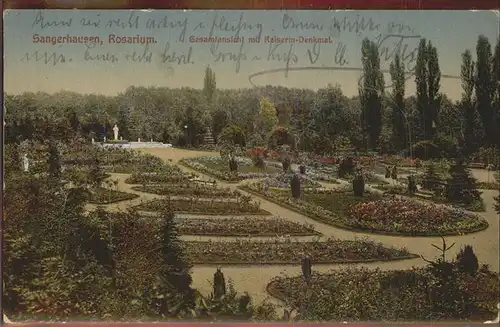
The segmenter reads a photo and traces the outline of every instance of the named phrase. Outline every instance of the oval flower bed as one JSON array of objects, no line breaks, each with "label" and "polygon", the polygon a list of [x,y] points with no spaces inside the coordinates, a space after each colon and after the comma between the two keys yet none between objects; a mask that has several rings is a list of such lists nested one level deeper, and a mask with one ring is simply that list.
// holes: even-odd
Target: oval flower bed
[{"label": "oval flower bed", "polygon": [[207,201],[194,198],[192,199],[177,199],[173,200],[163,199],[157,199],[142,203],[133,208],[139,211],[152,212],[160,212],[166,207],[170,206],[174,212],[179,213],[202,214],[207,215],[270,215],[270,213],[260,208],[259,203],[244,200],[232,201]]},{"label": "oval flower bed", "polygon": [[348,215],[353,219],[352,223],[360,228],[372,230],[413,235],[458,235],[482,230],[488,227],[488,223],[482,217],[472,214],[460,209],[416,201],[399,197],[391,197],[374,201],[359,203],[352,206],[348,211]]},{"label": "oval flower bed", "polygon": [[[432,203],[428,204],[410,199],[402,200],[408,202],[411,207],[420,208],[421,211],[415,210],[412,215],[405,217],[403,221],[393,217],[392,211],[399,216],[404,214],[405,207],[397,207],[378,220],[379,216],[368,218],[376,209],[385,210],[392,208],[390,198],[376,193],[365,192],[364,197],[356,197],[351,191],[312,189],[305,189],[300,199],[292,199],[290,190],[278,189],[270,189],[265,191],[261,183],[257,182],[239,187],[250,193],[263,197],[268,200],[321,222],[340,228],[380,234],[414,236],[433,236],[458,235],[482,230],[488,227],[487,222],[480,217],[457,208],[439,206]],[[362,204],[373,202],[369,209],[363,210],[358,214],[352,208],[365,208]],[[434,215],[445,218],[441,221],[432,221]],[[390,202],[377,202],[383,200]],[[460,218],[454,218],[458,214]],[[436,212],[432,213],[435,208]]]},{"label": "oval flower bed", "polygon": [[179,230],[181,234],[188,235],[223,236],[280,236],[284,235],[297,236],[301,236],[320,235],[313,228],[305,225],[296,223],[277,217],[264,218],[256,217],[243,217],[239,218],[217,218],[211,219],[183,218],[179,219]]},{"label": "oval flower bed", "polygon": [[382,271],[377,269],[353,268],[333,272],[326,274],[315,274],[313,265],[313,276],[307,285],[308,293],[304,292],[306,284],[302,276],[291,277],[281,276],[274,278],[267,286],[267,292],[274,297],[288,303],[294,303],[295,307],[305,308],[301,319],[320,321],[346,321],[353,322],[360,321],[407,322],[441,320],[473,320],[482,322],[496,316],[496,305],[499,299],[498,293],[499,281],[498,274],[493,274],[485,269],[481,269],[475,276],[459,275],[456,281],[458,285],[462,296],[474,299],[473,304],[476,310],[460,310],[461,302],[457,297],[457,310],[450,310],[443,312],[433,308],[435,303],[429,295],[429,286],[435,280],[426,268],[398,271]]},{"label": "oval flower bed", "polygon": [[380,243],[375,243],[371,241],[357,240],[353,241],[335,240],[329,239],[325,241],[312,242],[272,241],[249,241],[245,240],[237,241],[199,242],[195,241],[183,242],[187,259],[191,264],[300,264],[302,257],[301,253],[307,253],[311,259],[313,264],[324,263],[335,263],[385,261],[415,258],[417,256],[409,253],[406,249],[389,248]]},{"label": "oval flower bed", "polygon": [[161,195],[186,195],[216,197],[237,197],[242,194],[237,190],[232,190],[229,188],[220,188],[212,186],[201,185],[193,183],[180,183],[178,184],[161,184],[141,186],[133,186],[132,189],[136,191]]}]

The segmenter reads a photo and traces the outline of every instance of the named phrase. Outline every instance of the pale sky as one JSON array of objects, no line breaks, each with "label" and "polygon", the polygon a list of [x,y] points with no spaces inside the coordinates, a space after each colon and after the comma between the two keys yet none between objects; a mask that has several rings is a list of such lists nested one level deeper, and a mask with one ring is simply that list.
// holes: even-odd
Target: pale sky
[{"label": "pale sky", "polygon": [[[416,48],[419,36],[427,38],[437,47],[442,74],[450,78],[443,78],[441,90],[453,99],[459,99],[461,92],[460,80],[453,77],[460,75],[461,53],[468,48],[474,53],[477,37],[482,34],[489,38],[493,48],[498,36],[499,26],[498,17],[491,11],[263,11],[181,11],[110,11],[48,10],[42,11],[4,11],[4,85],[6,93],[21,93],[27,91],[56,92],[62,90],[113,95],[123,91],[130,85],[146,86],[203,88],[204,68],[209,64],[216,73],[218,88],[245,88],[252,87],[248,76],[262,71],[287,67],[285,56],[290,56],[289,67],[343,67],[347,70],[308,70],[272,73],[254,77],[254,85],[273,85],[317,89],[330,84],[340,84],[345,94],[351,96],[358,93],[357,81],[362,74],[353,68],[361,68],[360,48],[362,39],[367,36],[375,41],[386,38],[379,50],[390,55],[398,41],[402,40],[401,47],[409,66],[413,66],[411,52]],[[86,44],[48,44],[34,43],[34,34],[41,36],[98,36],[103,42],[88,50]],[[269,57],[270,48],[277,45],[263,42],[266,36],[293,37],[331,37],[332,43],[321,44],[318,57],[317,45],[301,43],[279,45],[273,50],[274,58]],[[212,36],[237,36],[236,27],[239,23],[243,43],[221,44],[216,49],[213,44],[188,42],[191,36],[209,36],[213,25]],[[153,36],[156,43],[147,46],[139,44],[112,44],[108,43],[110,33],[119,36]],[[162,62],[162,54],[167,46],[170,58],[190,55],[190,62],[185,64]],[[132,53],[142,54],[145,49],[152,52],[151,63],[133,62],[126,57]],[[53,65],[53,59],[45,64],[44,53],[65,56],[66,60]],[[356,21],[360,27],[362,20],[373,19],[373,28],[356,31]],[[351,23],[352,30],[347,27],[339,31],[332,28],[334,21]],[[89,59],[106,54],[116,56],[116,62]],[[257,35],[262,30],[261,43],[249,43],[248,38]],[[346,63],[342,66],[334,58],[343,50]],[[414,92],[414,82],[410,79],[407,84],[407,96]],[[381,60],[382,68],[387,69],[392,58],[385,59],[382,53]],[[138,25],[117,27],[118,22],[128,24],[129,20]],[[85,22],[99,22],[99,27],[81,25]],[[390,86],[390,76],[385,74],[386,84]],[[236,59],[241,49],[238,72]],[[115,26],[105,27],[111,19]],[[23,60],[28,53],[31,60]],[[35,60],[37,50],[40,61]]]}]

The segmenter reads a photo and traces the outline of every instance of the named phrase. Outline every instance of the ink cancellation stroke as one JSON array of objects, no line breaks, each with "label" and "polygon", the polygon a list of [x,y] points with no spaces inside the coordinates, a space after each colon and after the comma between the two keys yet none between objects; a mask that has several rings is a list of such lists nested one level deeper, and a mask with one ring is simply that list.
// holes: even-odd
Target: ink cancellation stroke
[{"label": "ink cancellation stroke", "polygon": [[448,25],[431,29],[420,21],[417,16],[405,17],[403,13],[395,20],[390,12],[314,11],[89,11],[56,11],[9,11],[6,17],[6,42],[12,45],[6,55],[6,61],[13,64],[24,63],[23,70],[32,67],[44,67],[59,70],[96,70],[96,75],[104,71],[111,71],[115,74],[125,74],[123,67],[148,71],[155,81],[173,79],[196,70],[198,66],[212,65],[238,77],[240,87],[264,84],[270,77],[279,79],[281,84],[295,83],[306,70],[314,70],[314,74],[326,78],[334,70],[338,72],[350,72],[353,77],[361,67],[361,41],[365,38],[375,42],[380,56],[382,70],[387,72],[396,54],[400,56],[409,77],[415,68],[418,41],[426,34],[436,34],[437,29],[451,30]]}]

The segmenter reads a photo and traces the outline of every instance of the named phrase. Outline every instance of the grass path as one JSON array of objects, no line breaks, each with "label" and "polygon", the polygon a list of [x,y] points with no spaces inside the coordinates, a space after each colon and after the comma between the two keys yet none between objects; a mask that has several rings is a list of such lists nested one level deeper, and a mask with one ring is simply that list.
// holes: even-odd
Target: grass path
[{"label": "grass path", "polygon": [[[323,224],[254,195],[241,191],[242,193],[250,195],[261,203],[261,208],[275,216],[279,216],[292,222],[312,225],[315,230],[323,234],[322,239],[330,237],[343,240],[367,239],[382,243],[389,247],[405,247],[412,253],[420,254],[427,258],[432,258],[440,254],[431,244],[441,244],[441,239],[437,237],[406,237],[368,234],[338,229],[332,226]],[[269,297],[266,291],[266,286],[272,278],[283,274],[292,275],[300,274],[299,258],[297,258],[297,266],[270,265],[262,266],[257,265],[239,266],[224,266],[223,270],[226,278],[232,280],[237,291],[242,293],[247,291],[256,303],[266,300],[279,304],[279,300]],[[460,236],[446,237],[447,242],[451,243],[456,242],[455,251],[465,245],[472,245],[481,263],[489,264],[493,271],[499,271],[499,218],[493,207],[494,201],[493,197],[497,195],[497,191],[489,190],[483,190],[483,198],[487,208],[486,212],[480,213],[490,224],[490,228],[477,233]],[[172,148],[164,149],[143,149],[142,152],[155,155],[167,162],[176,163],[182,158],[219,154],[215,152],[185,150]],[[139,204],[141,201],[162,198],[162,196],[131,190],[132,185],[123,182],[129,176],[125,174],[112,174],[112,179],[119,179],[118,190],[139,194],[140,198],[115,204],[105,205],[111,210],[122,210],[132,204]],[[192,273],[194,286],[204,293],[212,292],[211,285],[215,268],[208,265],[193,266]],[[418,258],[409,260],[360,264],[355,265],[387,270],[396,269],[408,269],[412,267],[426,265],[422,259]],[[352,264],[330,264],[326,265],[313,265],[313,272],[323,272],[343,268]],[[227,237],[190,236],[182,236],[187,240],[227,240]],[[251,182],[229,183],[218,181],[218,186],[236,189],[240,184]],[[343,185],[337,184],[322,183],[325,188],[332,188]],[[315,237],[296,237],[301,241],[311,240]],[[202,179],[213,180],[212,178],[196,172]],[[194,170],[180,166],[185,172],[195,172]],[[202,217],[199,215],[178,215],[182,217]]]}]

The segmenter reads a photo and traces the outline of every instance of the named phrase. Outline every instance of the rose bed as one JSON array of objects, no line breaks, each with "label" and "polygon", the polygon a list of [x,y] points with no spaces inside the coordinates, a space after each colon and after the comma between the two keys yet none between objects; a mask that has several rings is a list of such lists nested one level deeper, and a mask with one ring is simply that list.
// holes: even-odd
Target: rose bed
[{"label": "rose bed", "polygon": [[191,264],[299,264],[302,258],[301,253],[308,253],[313,263],[337,263],[383,261],[415,258],[416,255],[411,254],[405,249],[389,248],[380,243],[361,240],[349,241],[329,239],[325,241],[311,242],[263,241],[235,241],[201,242],[195,241],[183,242],[187,259]]},{"label": "rose bed", "polygon": [[186,235],[226,236],[280,236],[284,235],[299,236],[320,235],[311,228],[305,225],[288,221],[282,218],[276,217],[263,218],[259,217],[242,217],[240,218],[223,218],[211,219],[185,218],[179,219],[179,233]]},{"label": "rose bed", "polygon": [[180,183],[176,184],[161,184],[141,186],[135,186],[131,188],[137,191],[161,195],[190,195],[197,196],[220,197],[237,197],[241,195],[237,190],[232,190],[229,188],[220,188],[212,186],[200,185],[193,183]]},{"label": "rose bed", "polygon": [[[294,174],[290,173],[282,173],[274,177],[268,178],[260,182],[263,184],[267,184],[270,187],[280,188],[284,188],[289,189],[290,187],[292,178]],[[297,174],[300,180],[302,188],[314,188],[321,187],[321,184],[303,175]]]},{"label": "rose bed", "polygon": [[178,199],[172,200],[160,199],[157,199],[142,203],[133,208],[139,211],[152,212],[158,212],[170,206],[173,211],[177,213],[183,213],[211,215],[270,215],[270,213],[260,208],[258,203],[250,202],[218,201],[202,201],[187,199]]},{"label": "rose bed", "polygon": [[264,192],[261,183],[257,182],[239,187],[242,189],[300,213],[320,222],[341,228],[378,234],[413,236],[435,236],[458,235],[479,231],[488,227],[488,223],[481,217],[458,208],[448,207],[440,205],[391,196],[383,196],[379,194],[366,192],[363,197],[354,196],[353,191],[307,189],[303,192],[300,199],[293,199],[289,190],[270,189]]},{"label": "rose bed", "polygon": [[461,234],[481,230],[487,227],[488,223],[484,219],[479,216],[457,208],[410,200],[398,197],[391,197],[373,201],[359,203],[351,206],[346,214],[353,219],[353,223],[361,228],[391,232],[395,232],[408,233],[414,235],[434,235]]}]

